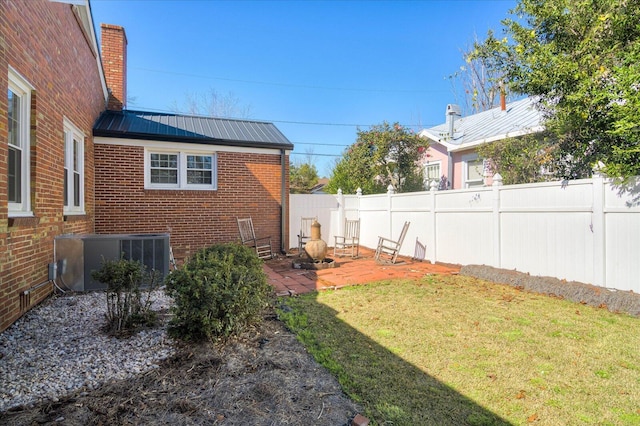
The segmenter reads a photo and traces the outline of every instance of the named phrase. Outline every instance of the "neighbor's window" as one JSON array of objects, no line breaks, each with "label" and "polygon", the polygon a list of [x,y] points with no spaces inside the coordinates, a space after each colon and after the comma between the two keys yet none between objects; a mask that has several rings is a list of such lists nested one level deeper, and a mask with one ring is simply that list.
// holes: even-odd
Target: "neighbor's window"
[{"label": "neighbor's window", "polygon": [[64,210],[65,214],[84,214],[84,134],[75,126],[70,121],[65,118],[63,122],[64,136],[64,153],[65,157],[64,176],[64,192],[63,196],[64,202]]},{"label": "neighbor's window", "polygon": [[145,186],[149,188],[180,189],[194,189],[211,190],[216,189],[216,155],[211,153],[173,152],[158,152],[148,151],[146,158],[146,164],[145,171],[146,179]]},{"label": "neighbor's window", "polygon": [[8,195],[8,210],[9,216],[24,216],[31,215],[30,206],[30,118],[32,86],[16,72],[13,68],[9,67],[8,80],[8,90],[7,94],[8,106],[7,116],[8,122],[8,165],[7,169]]},{"label": "neighbor's window", "polygon": [[464,174],[464,187],[467,188],[484,185],[484,161],[475,157],[463,160]]},{"label": "neighbor's window", "polygon": [[432,181],[436,181],[436,183],[439,183],[441,176],[441,162],[434,162],[425,165],[425,181],[428,190]]}]

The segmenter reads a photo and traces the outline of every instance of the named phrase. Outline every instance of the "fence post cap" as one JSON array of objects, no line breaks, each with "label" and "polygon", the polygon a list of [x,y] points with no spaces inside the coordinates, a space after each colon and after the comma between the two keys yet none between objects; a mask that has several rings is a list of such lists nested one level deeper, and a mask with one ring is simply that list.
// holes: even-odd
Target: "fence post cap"
[{"label": "fence post cap", "polygon": [[356,191],[356,194],[359,196],[363,195],[362,194],[362,190],[359,186]]},{"label": "fence post cap", "polygon": [[500,186],[503,184],[503,180],[502,176],[498,173],[496,173],[493,177],[493,181],[492,186]]}]

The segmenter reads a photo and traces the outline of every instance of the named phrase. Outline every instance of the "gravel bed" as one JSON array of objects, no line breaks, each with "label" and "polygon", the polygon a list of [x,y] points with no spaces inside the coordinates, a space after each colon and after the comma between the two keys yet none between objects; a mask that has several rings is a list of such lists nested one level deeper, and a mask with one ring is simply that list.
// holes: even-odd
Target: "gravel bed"
[{"label": "gravel bed", "polygon": [[[147,328],[128,338],[118,338],[106,335],[101,329],[105,324],[106,297],[104,292],[66,294],[50,298],[31,310],[0,335],[0,412],[22,405],[29,407],[42,400],[57,402],[59,398],[76,391],[89,391],[112,379],[125,379],[157,367],[157,362],[175,354],[173,342],[166,334],[166,327]],[[167,311],[172,302],[161,289],[151,293],[153,311]]]},{"label": "gravel bed", "polygon": [[586,304],[596,307],[605,308],[613,312],[623,312],[636,316],[640,316],[640,295],[631,291],[623,291],[596,286],[579,282],[562,280],[554,277],[534,276],[527,273],[490,267],[485,265],[466,265],[461,268],[460,274],[521,288],[528,291],[560,297],[579,303]]}]

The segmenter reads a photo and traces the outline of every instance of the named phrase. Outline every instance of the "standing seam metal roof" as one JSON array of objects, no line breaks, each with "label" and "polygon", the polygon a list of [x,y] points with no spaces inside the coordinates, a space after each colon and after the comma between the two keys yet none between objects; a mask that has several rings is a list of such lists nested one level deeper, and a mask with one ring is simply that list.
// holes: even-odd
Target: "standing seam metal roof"
[{"label": "standing seam metal roof", "polygon": [[498,107],[469,116],[455,119],[453,139],[449,137],[449,128],[447,122],[419,132],[425,136],[446,146],[450,150],[459,150],[482,143],[518,135],[540,131],[543,127],[543,114],[536,108],[534,99],[529,97],[521,100],[509,103],[504,111]]},{"label": "standing seam metal roof", "polygon": [[293,150],[293,145],[279,130],[273,123],[259,121],[243,120],[138,111],[126,110],[122,111],[104,111],[94,125],[93,132],[94,136],[179,142],[231,145],[253,147],[267,147]]}]

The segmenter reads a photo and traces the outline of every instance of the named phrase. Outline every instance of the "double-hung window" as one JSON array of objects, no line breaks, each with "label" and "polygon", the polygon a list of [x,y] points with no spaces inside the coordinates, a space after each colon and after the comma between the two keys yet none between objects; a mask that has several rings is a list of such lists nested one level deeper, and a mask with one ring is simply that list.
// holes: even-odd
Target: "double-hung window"
[{"label": "double-hung window", "polygon": [[150,182],[151,186],[159,185],[157,186],[179,187],[178,172],[178,167],[179,153],[150,153]]},{"label": "double-hung window", "polygon": [[434,181],[438,184],[442,175],[441,172],[441,161],[436,162],[432,162],[425,165],[425,176],[426,188],[430,190],[430,184]]},{"label": "double-hung window", "polygon": [[484,186],[484,171],[485,167],[483,160],[478,158],[477,155],[472,155],[474,156],[463,157],[463,169],[464,187],[467,188],[479,186]]},{"label": "double-hung window", "polygon": [[84,135],[78,128],[65,118],[63,123],[64,135],[64,154],[65,158],[64,175],[64,210],[65,214],[84,214]]},{"label": "double-hung window", "polygon": [[8,195],[8,210],[9,216],[24,216],[31,215],[30,196],[30,118],[32,86],[9,66],[8,81],[8,90],[7,94],[8,106],[7,116],[8,122],[8,167],[7,171]]},{"label": "double-hung window", "polygon": [[211,186],[213,182],[213,155],[202,155],[186,154],[186,161],[187,185],[198,185]]},{"label": "double-hung window", "polygon": [[216,154],[209,152],[167,152],[148,150],[145,159],[145,187],[163,189],[188,189],[215,190],[217,186],[217,175]]}]

